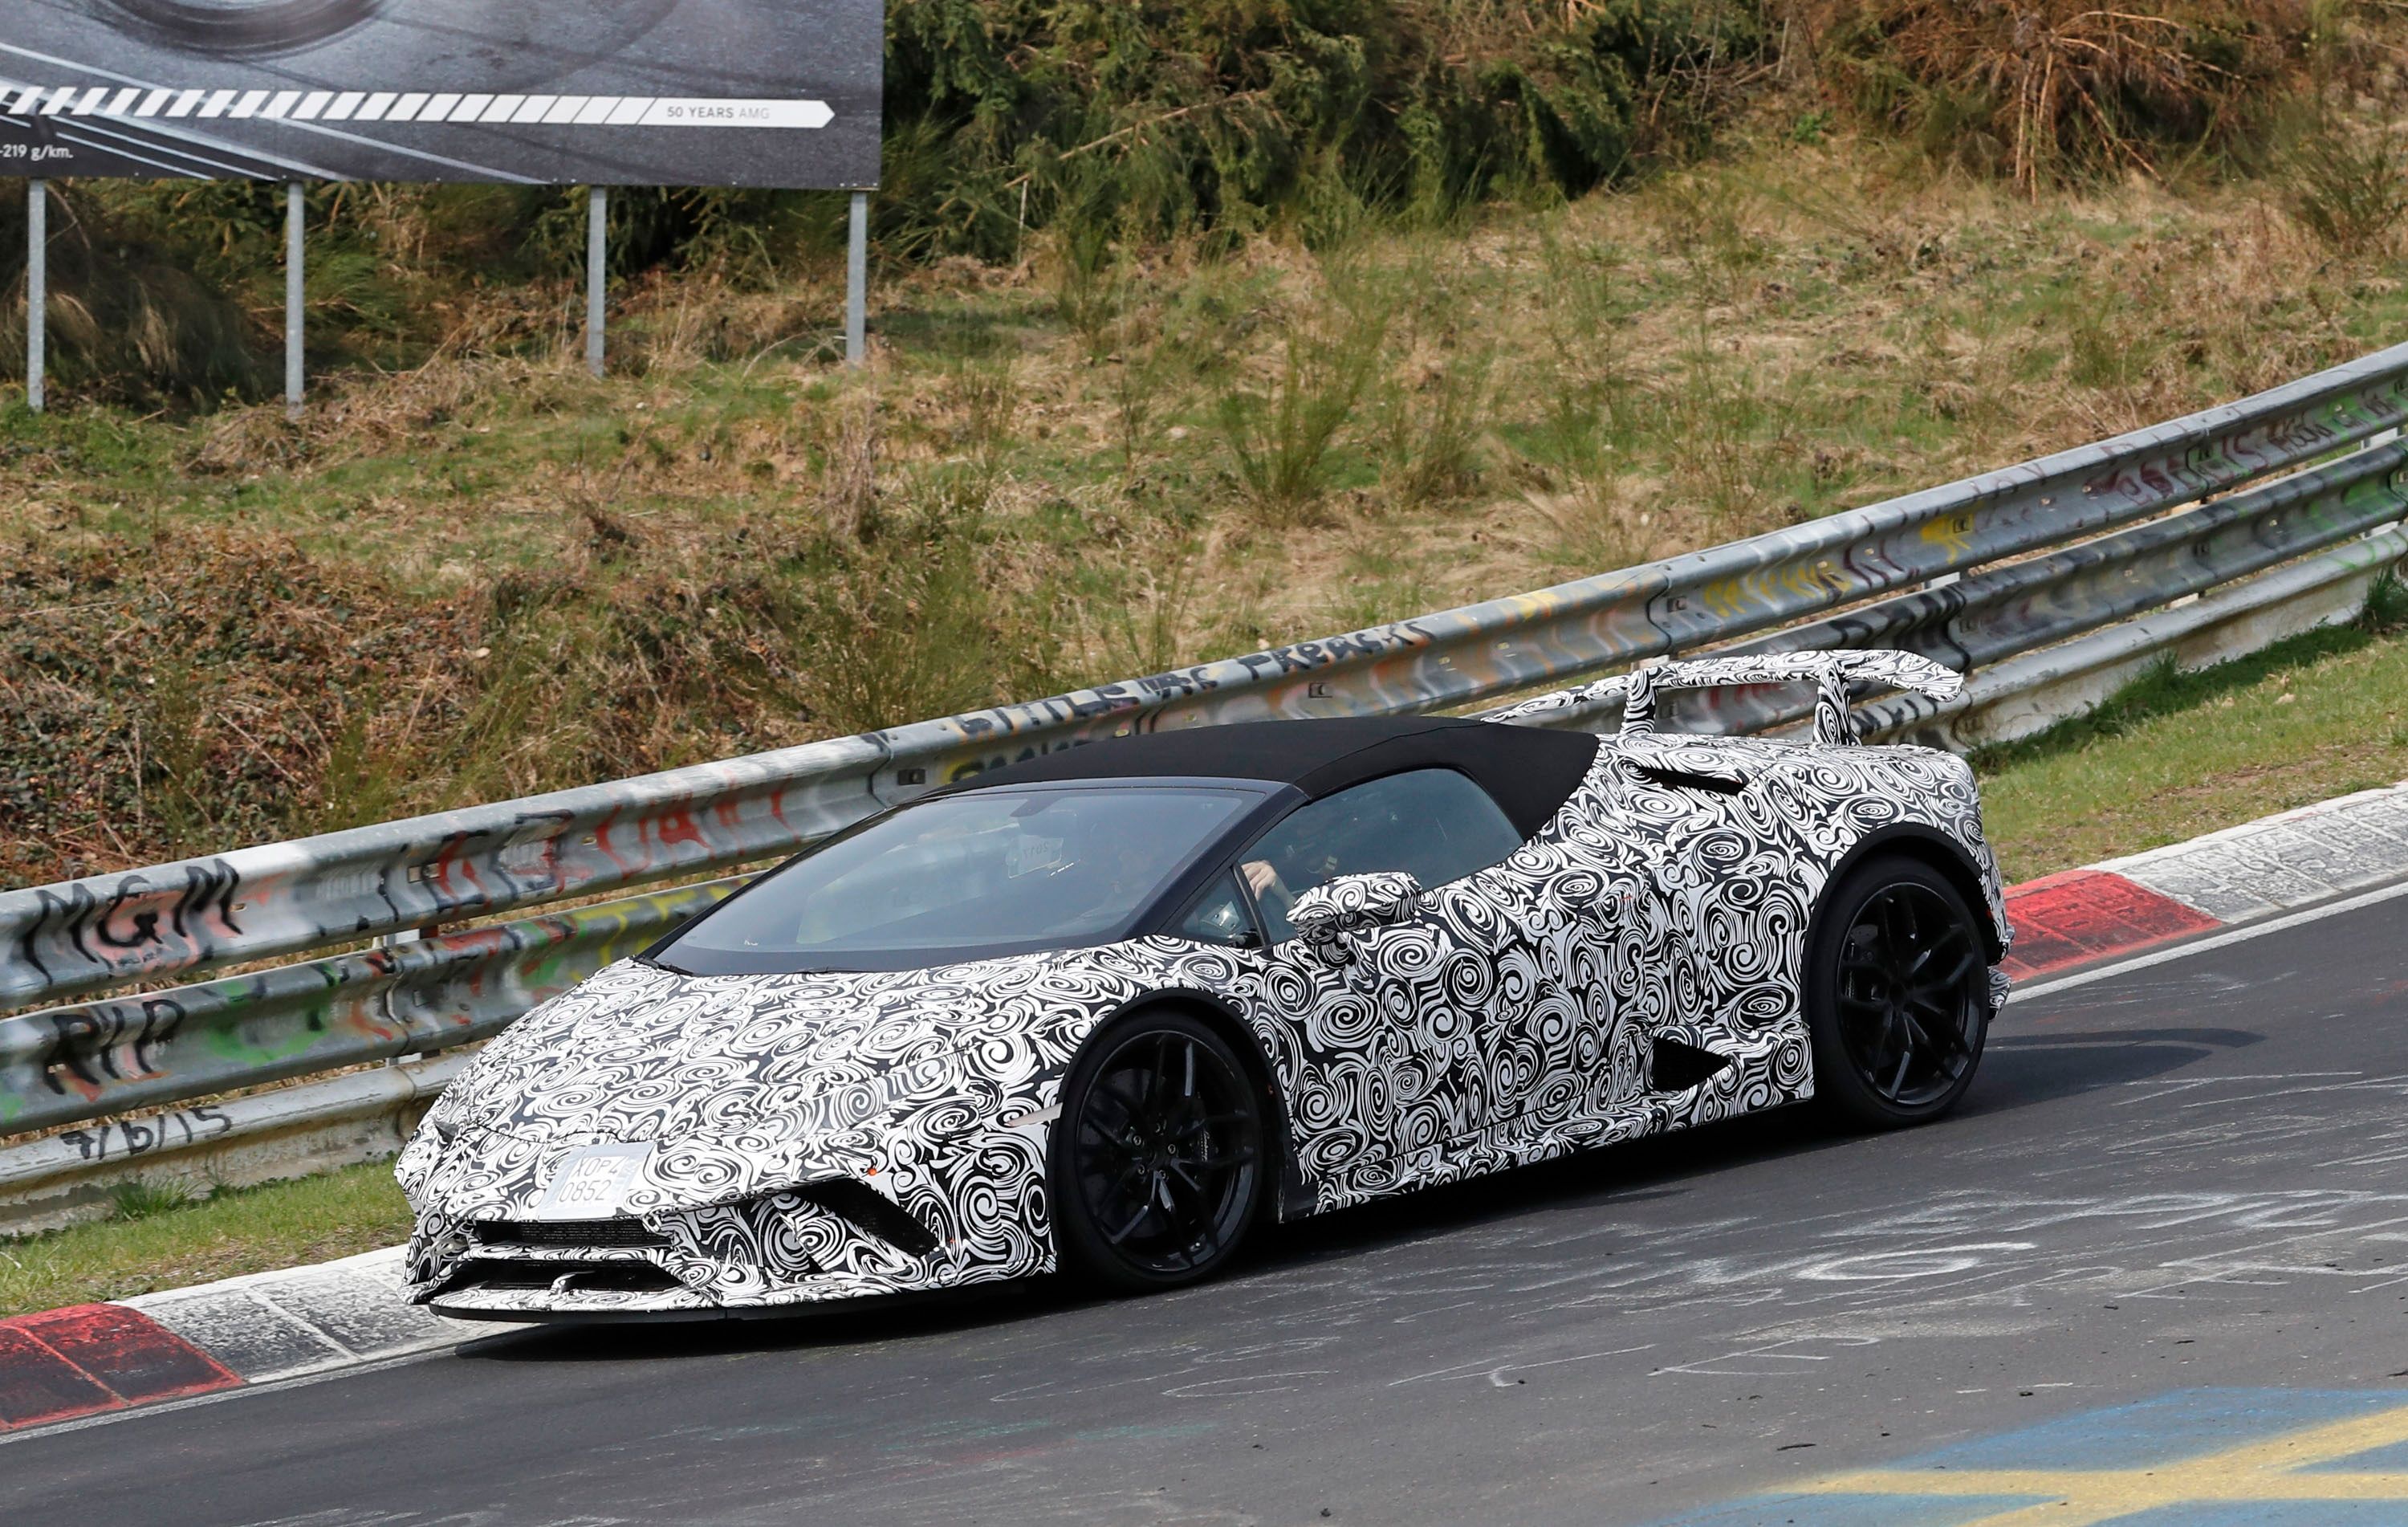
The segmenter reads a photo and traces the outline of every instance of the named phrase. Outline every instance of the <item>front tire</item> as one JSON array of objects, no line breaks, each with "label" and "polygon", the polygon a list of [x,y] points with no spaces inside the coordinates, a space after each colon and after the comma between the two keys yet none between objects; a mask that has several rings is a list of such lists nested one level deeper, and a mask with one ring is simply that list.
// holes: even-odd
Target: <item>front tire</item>
[{"label": "front tire", "polygon": [[1056,1244],[1068,1270],[1113,1289],[1145,1292],[1203,1280],[1227,1264],[1259,1214],[1266,1178],[1264,1107],[1243,1064],[1213,1029],[1180,1012],[1140,1014],[1110,1029],[1086,1046],[1066,1084],[1049,1172],[1056,1213]]},{"label": "front tire", "polygon": [[1945,875],[1917,860],[1885,854],[1870,859],[1837,881],[1826,898],[1808,945],[1803,995],[1813,1041],[1817,1102],[1836,1122],[1858,1128],[1889,1129],[1937,1119],[1955,1106],[1973,1081],[1992,1016],[1985,944],[1970,907]]}]

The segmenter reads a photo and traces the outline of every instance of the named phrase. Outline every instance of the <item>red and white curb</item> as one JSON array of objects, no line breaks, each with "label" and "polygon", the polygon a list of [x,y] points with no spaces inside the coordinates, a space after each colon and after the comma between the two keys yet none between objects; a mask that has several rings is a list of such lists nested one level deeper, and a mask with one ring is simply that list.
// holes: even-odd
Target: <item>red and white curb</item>
[{"label": "red and white curb", "polygon": [[72,1306],[0,1322],[0,1432],[235,1387],[244,1381],[202,1350],[138,1312],[116,1304]]},{"label": "red and white curb", "polygon": [[[320,1264],[0,1321],[0,1435],[255,1384],[290,1379],[449,1347],[494,1331],[493,1326],[453,1321],[404,1303],[399,1247]],[[2168,847],[2011,887],[2005,898],[2016,937],[2007,971],[2019,984],[2252,924],[2266,929],[2358,890],[2408,877],[2408,784],[2329,800]]]},{"label": "red and white curb", "polygon": [[284,1379],[451,1347],[494,1330],[448,1319],[404,1302],[401,1249],[395,1246],[312,1266],[256,1275],[105,1304],[79,1305],[0,1321],[0,1434],[253,1384]]},{"label": "red and white curb", "polygon": [[2016,936],[2005,970],[2017,983],[2217,930],[2259,922],[2408,874],[2408,783],[2314,804],[2176,844],[2026,883],[2009,889],[2004,899]]}]

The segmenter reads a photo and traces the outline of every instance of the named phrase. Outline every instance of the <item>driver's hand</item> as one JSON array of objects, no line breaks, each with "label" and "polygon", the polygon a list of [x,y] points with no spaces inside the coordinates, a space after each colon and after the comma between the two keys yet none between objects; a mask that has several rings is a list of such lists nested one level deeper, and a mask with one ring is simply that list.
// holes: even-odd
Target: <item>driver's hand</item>
[{"label": "driver's hand", "polygon": [[1282,906],[1293,903],[1293,899],[1273,867],[1267,859],[1242,862],[1240,872],[1250,890],[1260,900],[1268,900],[1275,896]]}]

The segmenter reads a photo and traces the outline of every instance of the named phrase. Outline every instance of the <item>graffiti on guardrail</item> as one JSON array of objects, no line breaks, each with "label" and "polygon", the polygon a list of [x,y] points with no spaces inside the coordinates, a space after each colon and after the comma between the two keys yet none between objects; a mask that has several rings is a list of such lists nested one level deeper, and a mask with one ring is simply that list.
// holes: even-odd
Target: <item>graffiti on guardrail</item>
[{"label": "graffiti on guardrail", "polygon": [[18,1131],[366,1062],[437,1050],[487,1037],[519,1014],[612,960],[638,952],[679,924],[729,894],[740,880],[723,880],[138,996],[90,1002],[0,1020],[0,1130]]},{"label": "graffiti on guardrail", "polygon": [[[2408,421],[2408,345],[2189,417],[1773,533],[1555,587],[1060,696],[702,766],[0,895],[0,1004],[68,1003],[0,1022],[0,1127],[24,1131],[464,1042],[495,1030],[529,1004],[726,893],[724,880],[353,955],[322,953],[388,934],[724,872],[782,856],[890,804],[989,767],[1129,731],[1313,715],[1394,713],[1465,707],[1678,652],[1765,653],[1807,646],[1904,646],[1970,673],[1966,694],[1946,701],[1899,696],[1865,709],[1874,729],[1928,727],[2088,662],[2109,666],[2214,615],[2364,583],[2403,510],[2401,445],[2350,450]],[[1795,718],[1798,701],[1772,690],[1717,692],[1698,725],[1749,730]],[[322,958],[140,996],[71,1002],[108,987],[312,953]],[[2120,622],[2204,592],[2218,600],[2205,612]],[[1543,717],[1551,725],[1592,723],[1576,706]]]},{"label": "graffiti on guardrail", "polygon": [[190,1149],[226,1134],[234,1125],[222,1107],[205,1105],[141,1117],[116,1120],[62,1131],[57,1140],[76,1150],[83,1162],[93,1164],[138,1158],[159,1150]]}]

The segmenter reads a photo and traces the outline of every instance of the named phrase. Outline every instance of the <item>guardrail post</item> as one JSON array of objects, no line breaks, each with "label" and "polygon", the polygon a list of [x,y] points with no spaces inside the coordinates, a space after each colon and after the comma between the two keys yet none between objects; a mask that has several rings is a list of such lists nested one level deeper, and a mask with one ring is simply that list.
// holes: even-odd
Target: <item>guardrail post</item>
[{"label": "guardrail post", "polygon": [[47,290],[47,181],[37,179],[28,181],[27,321],[27,400],[30,411],[38,413],[45,409]]},{"label": "guardrail post", "polygon": [[849,237],[845,358],[847,366],[857,367],[866,363],[867,253],[868,223],[868,194],[863,190],[851,194]]},{"label": "guardrail post", "polygon": [[605,375],[606,269],[608,201],[608,189],[599,185],[589,188],[588,205],[586,360],[589,372],[597,379]]},{"label": "guardrail post", "polygon": [[288,418],[297,420],[303,411],[305,295],[304,238],[305,196],[301,181],[287,183],[286,314],[285,319],[286,373],[285,389]]}]

